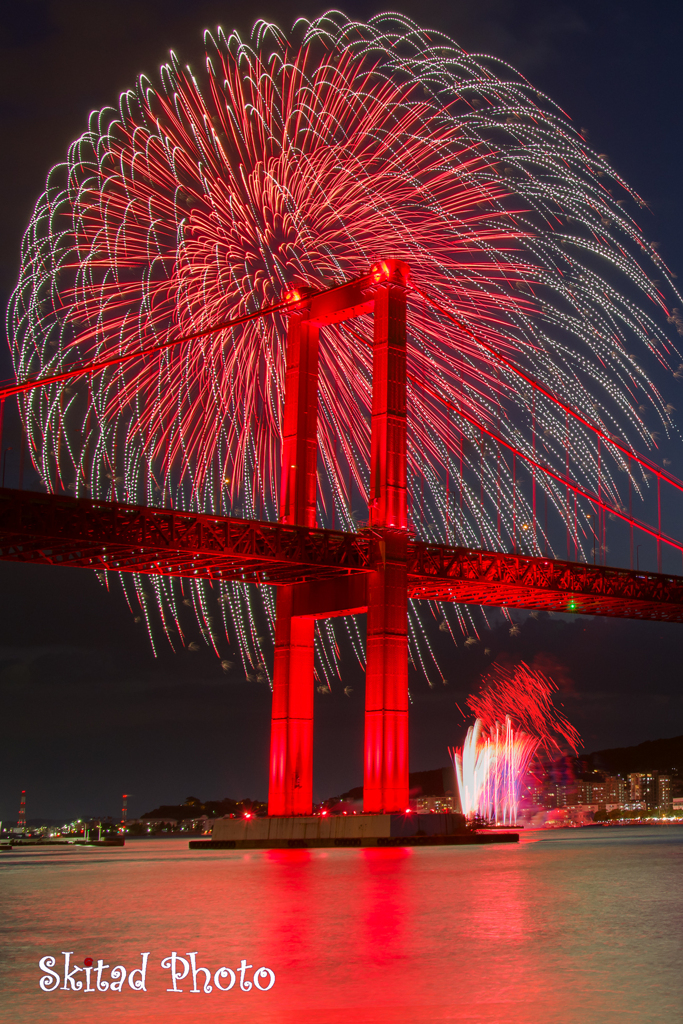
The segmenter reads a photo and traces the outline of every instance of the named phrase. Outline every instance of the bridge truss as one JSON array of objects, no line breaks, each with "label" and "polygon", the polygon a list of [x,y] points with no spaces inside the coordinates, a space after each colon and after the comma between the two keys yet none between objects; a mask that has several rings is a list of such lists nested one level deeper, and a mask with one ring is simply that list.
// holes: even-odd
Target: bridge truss
[{"label": "bridge truss", "polygon": [[[279,586],[295,584],[330,584],[353,575],[359,610],[366,610],[367,577],[379,552],[380,536],[371,530],[352,533],[193,513],[0,488],[0,560],[27,563]],[[422,542],[408,536],[406,551],[409,598],[683,623],[683,577]]]}]

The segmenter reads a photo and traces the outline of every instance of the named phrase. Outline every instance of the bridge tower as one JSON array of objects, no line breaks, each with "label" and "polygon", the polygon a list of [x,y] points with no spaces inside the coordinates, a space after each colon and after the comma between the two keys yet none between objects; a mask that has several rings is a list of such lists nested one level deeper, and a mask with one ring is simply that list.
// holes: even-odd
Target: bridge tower
[{"label": "bridge tower", "polygon": [[[310,616],[292,616],[292,606],[296,589],[295,585],[280,587],[277,592],[271,734],[269,815],[293,815],[310,814],[312,810],[313,704],[314,700],[314,641],[315,619]],[[310,308],[304,303],[290,314],[287,338],[285,398],[281,478],[280,521],[292,525],[316,527],[318,377],[319,328],[310,318]]]},{"label": "bridge tower", "polygon": [[280,509],[281,522],[312,527],[316,525],[318,364],[319,327],[374,311],[369,524],[375,537],[373,567],[368,575],[280,587],[277,596],[269,800],[269,815],[299,815],[312,813],[312,775],[315,618],[368,612],[365,729],[364,810],[375,812],[405,811],[408,798],[407,574],[406,385],[406,293],[409,267],[397,259],[377,262],[365,277],[318,294],[293,289],[289,296],[301,299],[289,316]]}]

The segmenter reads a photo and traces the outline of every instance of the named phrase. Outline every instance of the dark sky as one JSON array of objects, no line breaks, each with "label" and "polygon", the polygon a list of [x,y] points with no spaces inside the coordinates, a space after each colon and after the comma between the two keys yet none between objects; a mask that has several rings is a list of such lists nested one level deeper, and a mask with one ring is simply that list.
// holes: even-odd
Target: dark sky
[{"label": "dark sky", "polygon": [[[172,654],[161,646],[155,660],[141,626],[135,623],[118,589],[108,594],[87,571],[0,564],[0,819],[16,818],[20,789],[28,789],[28,818],[118,812],[121,792],[128,791],[132,815],[185,797],[266,796],[270,691],[263,685],[246,682],[236,670],[226,677],[208,652]],[[451,36],[472,52],[489,52],[514,64],[590,132],[590,141],[651,205],[640,221],[674,271],[683,275],[683,204],[680,185],[683,130],[681,83],[682,15],[677,1],[587,0],[565,3],[492,0],[393,2],[389,6]],[[319,14],[324,4],[263,1],[248,5],[184,0],[17,0],[0,2],[0,295],[4,306],[17,275],[21,235],[50,168],[84,127],[89,110],[114,102],[142,70],[152,75],[172,46],[186,62],[200,64],[202,29],[220,24],[247,33],[254,17],[272,18],[286,27],[297,16]],[[565,709],[582,734],[587,750],[683,733],[682,627],[602,619],[530,618],[520,614],[521,636],[512,638],[502,619],[486,642],[491,651],[442,648],[448,686],[430,689],[424,681],[412,680],[411,768],[417,771],[446,763],[446,747],[462,739],[462,720],[457,708],[493,657],[519,658],[548,667],[562,681]],[[344,658],[345,681],[354,693],[316,697],[316,796],[323,797],[361,783],[363,681],[350,658]],[[347,14],[364,18],[383,9],[368,2],[342,5]],[[0,354],[0,378],[11,376],[11,365],[4,345]]]}]

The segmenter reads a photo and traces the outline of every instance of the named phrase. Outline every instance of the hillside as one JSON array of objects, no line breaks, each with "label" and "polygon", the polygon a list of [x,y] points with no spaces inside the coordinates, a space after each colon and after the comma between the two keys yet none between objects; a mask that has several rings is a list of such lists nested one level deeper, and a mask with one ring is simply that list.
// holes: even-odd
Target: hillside
[{"label": "hillside", "polygon": [[[455,789],[455,777],[452,765],[447,767],[409,773],[409,788],[411,796],[415,797],[422,794],[426,796],[443,796],[447,793],[453,793]],[[363,786],[359,786],[324,802],[328,804],[332,804],[337,801],[361,801],[363,797]]]},{"label": "hillside", "polygon": [[220,801],[211,801],[201,802],[197,797],[188,797],[182,805],[162,805],[141,815],[141,819],[167,819],[180,820],[197,818],[203,815],[210,817],[218,817],[231,814],[241,814],[246,810],[251,810],[257,813],[265,813],[267,804],[249,799],[238,801],[227,798]]},{"label": "hillside", "polygon": [[622,773],[657,770],[662,771],[683,770],[683,735],[674,737],[648,741],[634,746],[601,750],[582,756],[582,760],[587,761],[592,768],[613,773]]},{"label": "hillside", "polygon": [[[624,774],[641,771],[661,771],[683,776],[683,735],[640,743],[634,746],[599,750],[576,759],[574,770],[580,777],[585,769],[594,769],[612,774]],[[141,816],[144,817],[183,819],[207,814],[210,818],[232,813],[241,814],[247,809],[266,814],[267,804],[250,800],[237,801],[231,800],[201,802],[196,798],[189,797],[182,805],[162,806]],[[410,773],[409,782],[411,796],[425,795],[440,796],[455,790],[455,780],[452,766],[432,770]],[[340,801],[363,801],[363,787],[359,786],[324,802],[328,807]],[[678,784],[674,778],[674,793]]]}]

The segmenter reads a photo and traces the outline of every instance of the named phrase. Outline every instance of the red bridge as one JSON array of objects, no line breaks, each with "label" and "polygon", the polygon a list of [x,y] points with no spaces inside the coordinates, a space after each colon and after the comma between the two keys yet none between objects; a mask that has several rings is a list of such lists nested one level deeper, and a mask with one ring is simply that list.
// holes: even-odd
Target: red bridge
[{"label": "red bridge", "polygon": [[[351,533],[113,503],[0,488],[0,560],[269,585],[312,584],[297,591],[297,608],[303,607],[301,595],[316,593],[331,609],[340,578],[347,591],[354,590],[353,610],[367,611],[367,578],[380,554],[380,533],[369,530]],[[408,598],[674,622],[683,622],[683,577],[420,542],[408,535],[406,551]],[[339,611],[312,612],[313,617],[351,612],[341,606]]]},{"label": "red bridge", "polygon": [[[269,814],[311,814],[315,619],[367,612],[364,809],[371,812],[404,811],[408,798],[408,678],[407,603],[410,598],[683,622],[683,578],[512,554],[418,542],[408,530],[406,472],[406,301],[409,268],[397,260],[378,263],[366,277],[319,293],[290,292],[280,511],[279,524],[0,489],[0,559],[56,565],[240,582],[278,587],[273,693]],[[318,328],[374,310],[369,526],[358,533],[319,529],[316,524],[318,369]],[[42,382],[16,385],[15,392]]]}]

